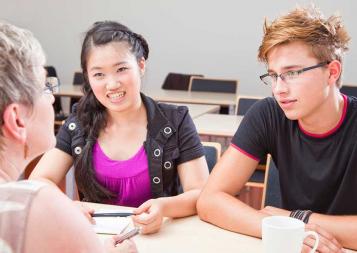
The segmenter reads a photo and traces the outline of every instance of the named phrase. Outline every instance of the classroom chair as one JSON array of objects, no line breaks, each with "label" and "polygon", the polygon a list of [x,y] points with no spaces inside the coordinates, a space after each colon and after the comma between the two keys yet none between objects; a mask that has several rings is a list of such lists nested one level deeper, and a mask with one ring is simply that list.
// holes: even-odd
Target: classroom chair
[{"label": "classroom chair", "polygon": [[237,98],[236,109],[236,115],[245,115],[245,114],[250,108],[253,105],[258,101],[264,97],[250,96],[243,96],[239,95]]},{"label": "classroom chair", "polygon": [[238,90],[238,80],[220,79],[215,79],[200,77],[193,76],[190,81],[189,90],[192,91],[201,91],[212,92],[229,93],[233,93],[237,94]]},{"label": "classroom chair", "polygon": [[[55,97],[55,101],[53,105],[55,113],[55,127],[63,124],[61,123],[66,119],[68,115],[65,114],[63,110],[60,97]],[[57,72],[54,66],[46,66],[44,67],[47,73],[47,77],[57,77],[59,80],[57,73]]]},{"label": "classroom chair", "polygon": [[[219,159],[221,154],[221,144],[217,142],[201,142],[203,146],[205,153],[205,157],[207,164],[209,172],[210,173]],[[180,185],[178,193],[183,193],[182,185]]]},{"label": "classroom chair", "polygon": [[263,193],[262,202],[261,208],[264,208],[266,206],[272,206],[280,208],[282,207],[282,202],[279,177],[279,172],[275,164],[270,155],[268,155],[265,179],[265,184]]},{"label": "classroom chair", "polygon": [[174,73],[168,73],[166,77],[162,86],[162,89],[169,90],[184,90],[188,91],[189,90],[190,78],[193,76],[203,77],[203,75],[197,74],[192,74]]},{"label": "classroom chair", "polygon": [[205,152],[205,156],[207,163],[209,171],[210,172],[211,172],[213,168],[218,161],[220,157],[221,153],[221,144],[217,142],[202,142]]},{"label": "classroom chair", "polygon": [[357,85],[353,86],[354,85],[346,85],[348,84],[344,85],[340,88],[340,92],[344,94],[349,96],[353,96],[357,98]]},{"label": "classroom chair", "polygon": [[44,67],[47,73],[47,76],[50,77],[58,77],[57,72],[54,66],[46,66]]},{"label": "classroom chair", "polygon": [[82,72],[78,71],[74,72],[73,80],[72,84],[75,85],[83,85],[84,83],[84,77]]},{"label": "classroom chair", "polygon": [[[72,84],[75,85],[83,85],[84,83],[84,77],[82,72],[81,71],[77,71],[75,72],[74,72]],[[79,98],[70,98],[70,110],[72,110],[73,105],[79,101]]]}]

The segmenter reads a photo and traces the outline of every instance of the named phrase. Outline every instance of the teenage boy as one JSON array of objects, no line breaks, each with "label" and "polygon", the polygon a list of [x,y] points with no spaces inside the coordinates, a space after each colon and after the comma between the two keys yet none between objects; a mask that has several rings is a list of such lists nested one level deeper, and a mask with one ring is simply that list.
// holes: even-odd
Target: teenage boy
[{"label": "teenage boy", "polygon": [[[230,146],[214,169],[198,201],[197,208],[201,219],[226,229],[244,234],[261,237],[261,220],[268,215],[282,215],[300,218],[306,223],[309,230],[313,230],[320,234],[319,252],[343,252],[342,246],[357,249],[357,98],[346,96],[340,93],[343,54],[347,51],[347,45],[350,39],[338,16],[333,16],[325,20],[315,7],[308,8],[298,8],[270,23],[266,22],[264,26],[264,34],[258,57],[267,67],[267,73],[259,77],[265,84],[271,86],[274,97],[266,98],[255,104],[246,115],[235,135]],[[282,208],[266,207],[260,211],[253,209],[234,197],[243,187],[254,171],[258,164],[269,152],[279,170],[282,198]],[[314,243],[313,239],[309,238],[304,241],[304,252],[309,252]]]}]

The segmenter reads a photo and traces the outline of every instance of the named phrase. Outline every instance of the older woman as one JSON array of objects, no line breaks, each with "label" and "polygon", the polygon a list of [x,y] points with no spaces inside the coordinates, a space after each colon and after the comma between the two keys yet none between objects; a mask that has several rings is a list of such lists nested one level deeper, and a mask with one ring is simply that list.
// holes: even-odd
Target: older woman
[{"label": "older woman", "polygon": [[45,56],[39,43],[30,32],[0,21],[0,162],[0,252],[93,252],[136,252],[135,246],[130,240],[116,246],[115,237],[105,243],[105,250],[96,236],[87,220],[68,198],[55,187],[44,182],[34,181],[16,181],[28,163],[35,157],[54,147],[55,139],[53,131],[54,115],[52,105],[54,98],[52,93],[57,87],[55,83],[46,83],[46,76],[44,68]]}]

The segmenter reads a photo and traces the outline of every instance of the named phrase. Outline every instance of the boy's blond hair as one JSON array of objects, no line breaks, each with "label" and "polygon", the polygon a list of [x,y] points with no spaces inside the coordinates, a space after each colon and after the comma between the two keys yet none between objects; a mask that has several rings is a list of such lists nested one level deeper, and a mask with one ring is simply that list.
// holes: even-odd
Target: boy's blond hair
[{"label": "boy's blond hair", "polygon": [[[320,62],[337,60],[343,63],[343,55],[348,49],[348,45],[350,38],[342,23],[340,16],[334,15],[326,19],[322,15],[316,7],[312,6],[308,8],[302,8],[298,7],[289,13],[276,19],[271,23],[269,23],[266,18],[264,25],[264,35],[258,53],[258,59],[263,62],[268,63],[268,54],[274,47],[294,41],[301,41],[310,46],[313,54]],[[339,87],[341,84],[341,75],[337,82]]]}]

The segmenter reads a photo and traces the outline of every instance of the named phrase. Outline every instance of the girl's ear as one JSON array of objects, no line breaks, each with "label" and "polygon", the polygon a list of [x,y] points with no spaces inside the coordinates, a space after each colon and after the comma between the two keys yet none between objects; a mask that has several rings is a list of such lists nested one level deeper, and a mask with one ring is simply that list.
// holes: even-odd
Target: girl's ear
[{"label": "girl's ear", "polygon": [[142,57],[138,62],[139,69],[141,77],[142,76],[144,76],[146,68],[146,62],[144,58]]},{"label": "girl's ear", "polygon": [[24,106],[21,105],[16,103],[12,103],[6,107],[2,116],[3,118],[3,127],[2,125],[3,134],[7,137],[9,137],[18,141],[21,143],[25,143],[26,141],[27,134],[25,125],[26,119],[26,114]]}]

